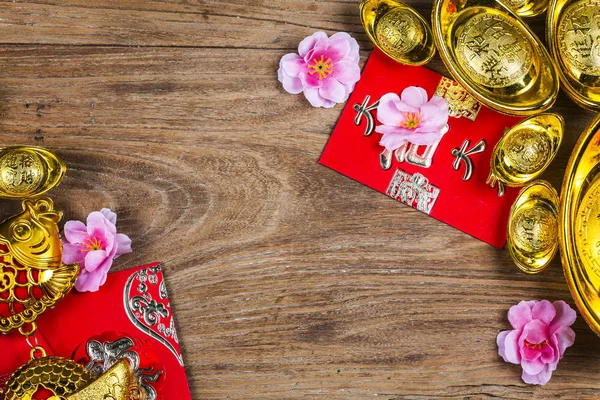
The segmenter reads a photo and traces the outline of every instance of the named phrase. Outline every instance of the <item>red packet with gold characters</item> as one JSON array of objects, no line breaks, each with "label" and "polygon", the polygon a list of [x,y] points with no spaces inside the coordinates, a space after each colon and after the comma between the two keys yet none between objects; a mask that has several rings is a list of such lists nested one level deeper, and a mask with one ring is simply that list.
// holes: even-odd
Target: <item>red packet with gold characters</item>
[{"label": "red packet with gold characters", "polygon": [[[74,360],[92,371],[103,372],[119,358],[126,358],[136,373],[139,386],[143,389],[148,400],[190,400],[191,398],[175,327],[175,323],[160,265],[155,263],[133,269],[111,274],[99,291],[82,293],[73,291],[54,307],[38,318],[36,335],[28,340],[42,346],[48,354]],[[0,369],[0,377],[7,377],[29,360],[31,347],[17,331],[0,336],[0,348],[4,354]]]},{"label": "red packet with gold characters", "polygon": [[[424,67],[407,66],[397,63],[375,48],[358,83],[345,108],[324,150],[319,162],[324,165],[496,247],[502,248],[506,240],[507,223],[510,209],[518,193],[517,189],[503,186],[493,180],[487,183],[490,172],[490,161],[493,149],[506,130],[519,122],[520,118],[500,114],[487,108],[479,103],[455,82]],[[430,145],[418,145],[407,142],[392,154],[379,144],[382,135],[374,130],[380,123],[377,118],[377,108],[380,98],[388,93],[401,94],[409,85],[424,88],[430,99],[434,94],[446,98],[449,108],[448,128],[439,141]]]}]

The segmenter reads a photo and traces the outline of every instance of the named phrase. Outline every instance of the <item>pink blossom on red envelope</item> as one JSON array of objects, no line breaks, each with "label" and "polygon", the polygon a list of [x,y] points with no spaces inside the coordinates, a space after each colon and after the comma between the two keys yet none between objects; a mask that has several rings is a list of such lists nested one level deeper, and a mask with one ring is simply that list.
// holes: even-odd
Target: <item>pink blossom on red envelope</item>
[{"label": "pink blossom on red envelope", "polygon": [[375,131],[383,135],[379,143],[389,151],[393,151],[400,147],[407,142],[419,145],[430,145],[440,140],[444,133],[444,129],[448,122],[448,103],[444,98],[434,95],[429,99],[426,91],[422,88],[414,86],[403,89],[401,97],[394,93],[388,93],[381,97],[377,112],[377,119],[383,124],[376,127]]}]

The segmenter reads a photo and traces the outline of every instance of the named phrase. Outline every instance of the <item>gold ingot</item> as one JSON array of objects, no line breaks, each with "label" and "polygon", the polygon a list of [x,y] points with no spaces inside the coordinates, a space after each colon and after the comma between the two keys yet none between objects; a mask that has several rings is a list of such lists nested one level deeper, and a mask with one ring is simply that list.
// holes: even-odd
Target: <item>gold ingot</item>
[{"label": "gold ingot", "polygon": [[507,245],[508,250],[516,265],[523,271],[529,274],[539,273],[546,268],[558,250],[558,207],[559,199],[556,191],[547,181],[536,181],[523,188],[512,207],[509,218]]},{"label": "gold ingot", "polygon": [[506,4],[513,9],[516,14],[521,17],[532,17],[540,15],[544,13],[548,8],[550,0],[506,0]]},{"label": "gold ingot", "polygon": [[550,108],[556,100],[559,87],[559,81],[554,63],[540,41],[515,12],[498,0],[435,0],[432,15],[432,24],[434,39],[442,60],[454,78],[479,101],[490,108],[505,114],[526,116],[536,114]]},{"label": "gold ingot", "polygon": [[66,171],[66,166],[64,162],[51,152],[43,148],[30,146],[12,146],[0,150],[0,198],[13,199],[21,199],[28,198],[42,194],[46,192],[59,184],[62,180]]},{"label": "gold ingot", "polygon": [[560,146],[564,131],[564,120],[560,115],[553,113],[542,113],[525,119],[507,131],[495,147],[491,159],[491,173],[496,179],[509,186],[521,186],[535,179],[544,172],[554,158]]},{"label": "gold ingot", "polygon": [[102,375],[75,393],[68,396],[65,400],[103,400],[107,399],[114,400],[130,400],[130,394],[135,393],[140,395],[140,400],[145,399],[144,392],[140,390],[135,379],[128,362],[125,358],[116,363]]},{"label": "gold ingot", "polygon": [[583,107],[600,112],[600,0],[552,0],[547,16],[546,34],[548,46],[557,66],[563,89],[571,99]]},{"label": "gold ingot", "polygon": [[366,32],[370,39],[376,46],[393,59],[403,64],[418,66],[429,62],[435,54],[435,47],[431,30],[426,20],[414,9],[400,2],[393,0],[363,0],[360,6],[361,21]]},{"label": "gold ingot", "polygon": [[575,146],[566,169],[560,203],[560,218],[559,237],[564,274],[572,296],[582,315],[588,324],[596,334],[600,336],[600,116],[598,116],[583,133]]}]

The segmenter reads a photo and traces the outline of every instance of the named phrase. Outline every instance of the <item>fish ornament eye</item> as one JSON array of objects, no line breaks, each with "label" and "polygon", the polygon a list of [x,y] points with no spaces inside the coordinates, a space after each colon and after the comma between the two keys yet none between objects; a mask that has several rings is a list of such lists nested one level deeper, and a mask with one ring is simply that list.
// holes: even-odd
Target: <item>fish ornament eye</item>
[{"label": "fish ornament eye", "polygon": [[26,220],[21,220],[12,224],[10,229],[11,235],[14,239],[20,242],[24,242],[28,240],[32,237],[33,231],[32,227],[30,222]]}]

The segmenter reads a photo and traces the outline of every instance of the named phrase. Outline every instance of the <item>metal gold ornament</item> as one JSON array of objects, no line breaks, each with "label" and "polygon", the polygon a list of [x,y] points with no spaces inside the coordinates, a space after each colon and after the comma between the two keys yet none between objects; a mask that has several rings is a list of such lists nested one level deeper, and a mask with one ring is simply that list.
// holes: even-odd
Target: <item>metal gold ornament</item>
[{"label": "metal gold ornament", "polygon": [[547,15],[546,33],[548,46],[557,66],[563,89],[571,99],[581,106],[596,111],[600,111],[600,0],[552,0]]},{"label": "metal gold ornament", "polygon": [[541,175],[551,163],[559,149],[564,132],[564,120],[559,114],[551,113],[543,113],[525,119],[506,131],[495,147],[491,157],[490,176],[508,186],[521,186],[532,181]]},{"label": "metal gold ornament", "polygon": [[432,28],[435,42],[444,63],[454,78],[479,101],[490,108],[505,114],[528,116],[544,111],[551,107],[556,99],[559,87],[559,79],[552,59],[539,40],[516,13],[499,0],[435,0],[432,15]]},{"label": "metal gold ornament", "polygon": [[517,15],[521,17],[532,17],[540,15],[544,13],[548,8],[550,0],[507,0],[506,2],[509,7],[514,10]]},{"label": "metal gold ornament", "polygon": [[422,65],[430,61],[435,53],[435,47],[431,30],[427,21],[414,9],[399,1],[391,0],[363,0],[360,6],[361,21],[366,32],[372,42],[386,54],[396,61],[408,65]]},{"label": "metal gold ornament", "polygon": [[60,300],[72,289],[79,273],[79,266],[75,264],[62,264],[62,246],[59,235],[58,223],[62,217],[62,213],[55,210],[51,198],[39,198],[34,200],[26,200],[22,202],[23,211],[6,219],[0,223],[0,331],[5,333],[15,329],[23,329],[24,325],[33,323],[40,314]]},{"label": "metal gold ornament", "polygon": [[21,200],[25,198],[41,195],[59,184],[62,180],[66,171],[66,166],[64,162],[53,153],[43,148],[30,146],[12,146],[0,150],[0,198],[13,199]]},{"label": "metal gold ornament", "polygon": [[511,256],[518,267],[524,272],[531,274],[540,272],[547,267],[558,251],[558,195],[555,189],[546,181],[537,181],[523,188],[512,207],[509,218],[507,247]]}]

